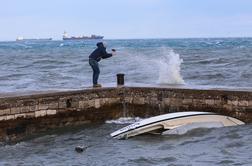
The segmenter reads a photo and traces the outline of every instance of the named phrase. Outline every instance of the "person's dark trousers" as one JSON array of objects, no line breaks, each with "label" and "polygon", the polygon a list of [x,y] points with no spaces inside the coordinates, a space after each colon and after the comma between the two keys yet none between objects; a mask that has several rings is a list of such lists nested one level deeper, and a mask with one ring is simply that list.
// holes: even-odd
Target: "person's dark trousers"
[{"label": "person's dark trousers", "polygon": [[89,63],[92,68],[93,72],[93,85],[96,85],[98,82],[98,80],[100,72],[99,65],[97,61],[93,59],[89,59]]}]

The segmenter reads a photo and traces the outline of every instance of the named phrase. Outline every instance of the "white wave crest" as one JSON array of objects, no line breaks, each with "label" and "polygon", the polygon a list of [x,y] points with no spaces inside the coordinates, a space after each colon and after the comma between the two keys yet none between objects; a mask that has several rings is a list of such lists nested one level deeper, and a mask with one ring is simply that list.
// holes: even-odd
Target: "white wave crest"
[{"label": "white wave crest", "polygon": [[183,61],[184,60],[180,58],[179,54],[176,53],[172,50],[163,49],[163,52],[161,57],[159,61],[158,60],[159,70],[159,76],[158,83],[161,84],[183,84],[185,83],[180,73],[181,69],[181,65]]}]

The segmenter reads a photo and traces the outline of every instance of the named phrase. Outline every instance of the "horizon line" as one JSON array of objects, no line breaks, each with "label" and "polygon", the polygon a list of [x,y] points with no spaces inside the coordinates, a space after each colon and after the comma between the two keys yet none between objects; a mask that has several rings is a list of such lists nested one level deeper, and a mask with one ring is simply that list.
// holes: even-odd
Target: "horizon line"
[{"label": "horizon line", "polygon": [[[230,38],[252,38],[252,36],[228,36],[230,37],[226,36],[221,36],[217,37],[154,37],[138,38],[106,38],[101,40],[150,40],[159,39],[163,40],[168,39],[216,39],[225,38],[223,39]],[[1,40],[0,38],[0,42],[16,42],[16,40]],[[59,39],[53,39],[53,37],[51,41],[63,41],[65,40]],[[47,39],[45,38],[27,38],[28,40],[31,39]],[[85,41],[85,39],[83,40],[70,40],[73,41]],[[90,39],[91,41],[96,39]],[[23,41],[19,41],[17,42],[21,42]]]}]

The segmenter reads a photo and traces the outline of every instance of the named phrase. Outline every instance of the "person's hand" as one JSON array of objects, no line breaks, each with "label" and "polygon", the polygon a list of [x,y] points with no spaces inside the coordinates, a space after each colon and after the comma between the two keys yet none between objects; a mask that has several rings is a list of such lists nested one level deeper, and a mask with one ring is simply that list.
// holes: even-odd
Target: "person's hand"
[{"label": "person's hand", "polygon": [[113,56],[116,55],[116,50],[114,49],[112,49],[112,54]]}]

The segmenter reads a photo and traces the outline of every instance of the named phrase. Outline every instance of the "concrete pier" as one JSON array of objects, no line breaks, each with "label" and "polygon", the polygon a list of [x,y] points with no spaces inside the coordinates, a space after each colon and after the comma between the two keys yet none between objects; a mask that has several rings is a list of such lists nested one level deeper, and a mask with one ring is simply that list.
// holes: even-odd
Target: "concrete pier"
[{"label": "concrete pier", "polygon": [[36,94],[2,95],[0,99],[0,141],[17,141],[29,135],[60,127],[78,125],[96,122],[103,122],[106,120],[116,119],[123,116],[129,116],[148,117],[166,113],[182,111],[202,111],[213,112],[234,117],[248,123],[252,123],[252,91],[248,90],[194,89],[187,88],[147,87],[112,87],[110,88],[89,89],[73,91],[40,93]]}]

